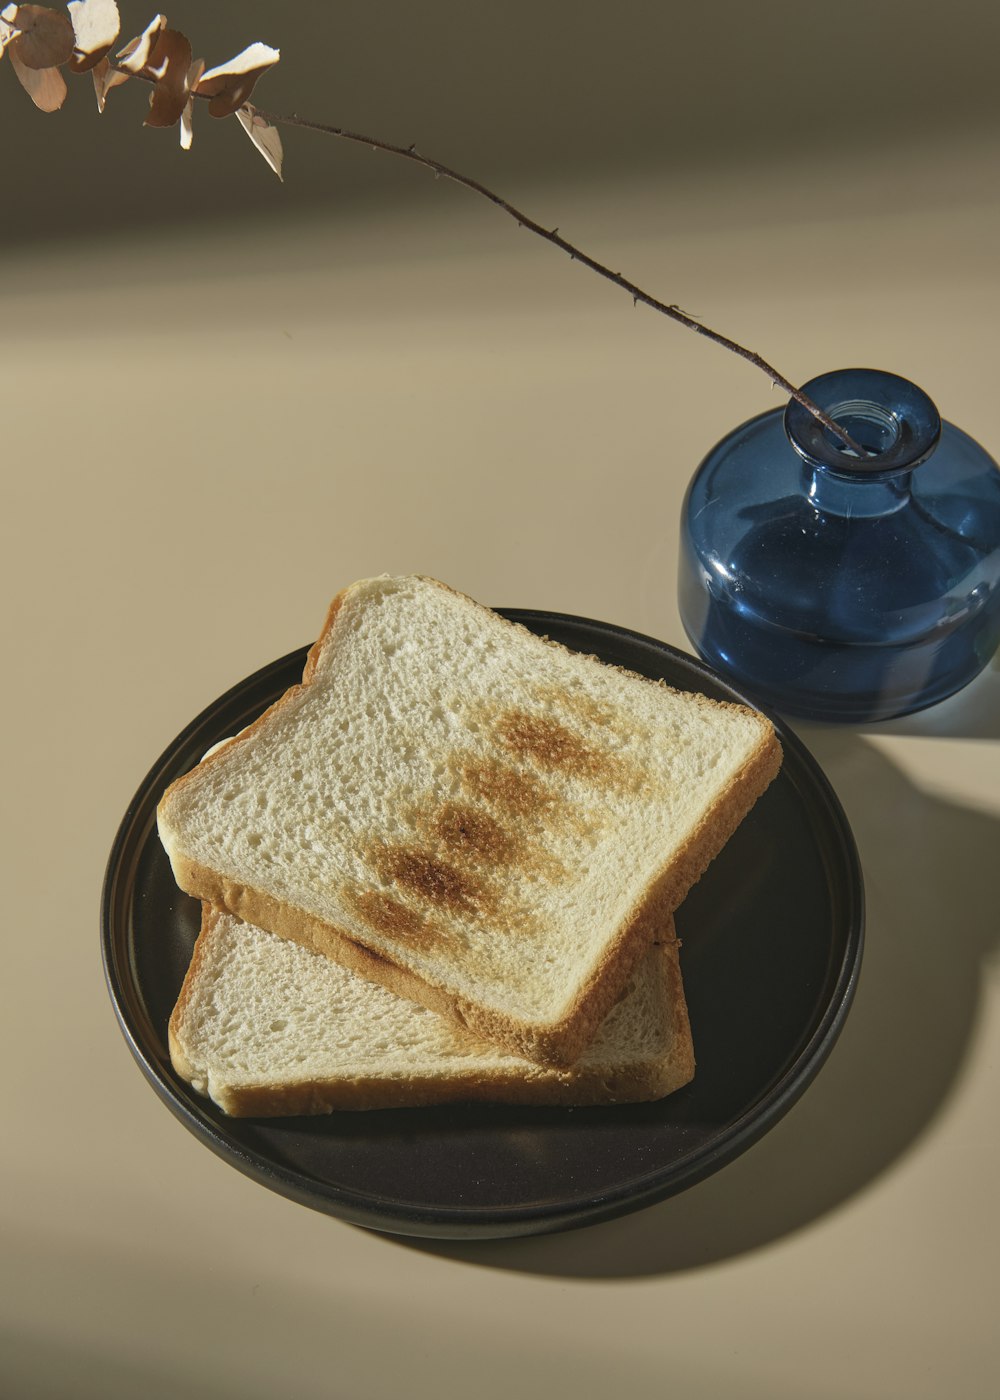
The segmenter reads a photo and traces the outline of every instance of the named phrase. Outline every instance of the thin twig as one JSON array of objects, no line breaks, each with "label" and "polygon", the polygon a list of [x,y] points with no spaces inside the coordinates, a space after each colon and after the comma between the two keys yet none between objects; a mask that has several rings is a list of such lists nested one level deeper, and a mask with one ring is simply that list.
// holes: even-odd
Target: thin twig
[{"label": "thin twig", "polygon": [[786,392],[809,412],[848,449],[863,459],[868,455],[835,420],[831,418],[804,393],[758,354],[706,326],[676,305],[662,302],[562,237],[557,228],[547,229],[480,182],[420,153],[415,146],[400,146],[336,126],[312,121],[298,116],[275,114],[257,108],[259,116],[273,125],[290,125],[330,135],[409,160],[480,195],[514,219],[519,225],[559,248],[571,258],[622,289],[632,297],[634,304],[643,304],[740,356],[765,373],[773,384]]}]

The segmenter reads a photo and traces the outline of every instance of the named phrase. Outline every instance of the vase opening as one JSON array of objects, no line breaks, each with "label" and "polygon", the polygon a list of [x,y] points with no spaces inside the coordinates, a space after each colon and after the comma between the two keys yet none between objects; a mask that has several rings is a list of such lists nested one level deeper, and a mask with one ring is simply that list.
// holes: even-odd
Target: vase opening
[{"label": "vase opening", "polygon": [[787,437],[798,455],[810,466],[851,475],[878,476],[912,470],[930,456],[940,439],[941,421],[935,405],[923,391],[909,381],[886,372],[858,369],[830,373],[816,378],[802,387],[805,394],[848,433],[867,454],[864,458],[848,448],[807,409],[793,398],[785,409],[784,422]]},{"label": "vase opening", "polygon": [[832,406],[828,411],[829,416],[847,432],[850,436],[867,454],[866,458],[860,460],[854,451],[848,448],[828,430],[823,429],[832,447],[842,455],[857,460],[873,461],[895,446],[901,437],[902,426],[895,413],[879,404],[862,400],[853,400]]}]

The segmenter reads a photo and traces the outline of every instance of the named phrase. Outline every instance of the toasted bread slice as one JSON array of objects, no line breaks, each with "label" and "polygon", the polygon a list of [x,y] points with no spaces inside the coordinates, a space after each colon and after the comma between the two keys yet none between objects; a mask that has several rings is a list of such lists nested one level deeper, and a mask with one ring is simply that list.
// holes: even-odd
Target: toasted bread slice
[{"label": "toasted bread slice", "polygon": [[782,756],[772,725],[756,711],[677,691],[548,642],[431,579],[382,577],[354,584],[335,599],[303,676],[264,716],[171,786],[158,806],[159,831],[180,887],[263,928],[308,946],[398,993],[458,1019],[477,1035],[540,1062],[571,1064],[590,1040],[663,924],[774,776]]},{"label": "toasted bread slice", "polygon": [[170,1021],[170,1053],[176,1072],[232,1116],[284,1116],[348,1110],[421,1106],[460,1101],[576,1106],[654,1100],[688,1083],[694,1073],[694,1058],[672,925],[664,931],[664,942],[650,949],[634,975],[624,999],[613,1009],[578,1062],[569,1070],[542,1067],[478,1040],[452,1022],[359,977],[330,960],[206,905],[192,961]]}]

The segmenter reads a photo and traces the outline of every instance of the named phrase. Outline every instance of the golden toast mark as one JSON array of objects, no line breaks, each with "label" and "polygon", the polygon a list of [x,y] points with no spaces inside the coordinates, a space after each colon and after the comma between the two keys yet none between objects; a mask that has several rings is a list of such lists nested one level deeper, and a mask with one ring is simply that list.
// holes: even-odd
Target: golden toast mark
[{"label": "golden toast mark", "polygon": [[567,690],[559,686],[547,685],[532,686],[532,694],[542,703],[551,706],[554,710],[566,712],[574,718],[598,728],[614,728],[616,720],[621,720],[622,726],[627,729],[635,728],[609,704],[597,700],[585,692]]},{"label": "golden toast mark", "polygon": [[447,801],[429,813],[419,812],[415,824],[428,845],[443,858],[463,868],[468,868],[486,880],[500,870],[556,881],[568,874],[565,866],[547,847],[541,838],[531,839],[531,822],[497,807],[498,817],[484,805],[473,805],[471,801]]},{"label": "golden toast mark", "polygon": [[436,925],[383,891],[368,890],[359,892],[347,892],[346,900],[357,916],[367,925],[380,934],[404,940],[412,946],[425,949],[451,941],[448,931],[440,925]]},{"label": "golden toast mark", "polygon": [[531,818],[552,813],[563,804],[563,799],[534,774],[516,769],[509,764],[495,759],[475,759],[461,763],[457,769],[462,790],[507,814],[523,818]]},{"label": "golden toast mark", "polygon": [[447,802],[432,813],[426,823],[428,834],[437,839],[447,852],[461,861],[472,859],[480,862],[507,865],[523,855],[523,843],[514,832],[500,823],[485,809],[460,802]]},{"label": "golden toast mark", "polygon": [[597,785],[632,788],[642,782],[642,773],[638,765],[628,762],[616,754],[591,742],[549,714],[510,709],[500,714],[495,731],[502,743],[518,758],[535,764],[542,769],[586,780]]},{"label": "golden toast mark", "polygon": [[441,909],[457,913],[480,914],[495,906],[496,898],[482,878],[470,871],[464,870],[442,859],[432,851],[413,846],[373,846],[367,856],[378,874],[424,902]]}]

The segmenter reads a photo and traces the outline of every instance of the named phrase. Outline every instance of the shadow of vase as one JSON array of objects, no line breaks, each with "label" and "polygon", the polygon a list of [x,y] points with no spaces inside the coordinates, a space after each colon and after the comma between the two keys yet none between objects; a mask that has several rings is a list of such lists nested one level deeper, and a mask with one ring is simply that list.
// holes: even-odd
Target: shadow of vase
[{"label": "shadow of vase", "polygon": [[999,942],[993,869],[1000,849],[1000,817],[960,806],[918,789],[881,749],[852,731],[818,728],[803,735],[840,797],[855,833],[865,874],[868,910],[865,958],[855,1004],[828,1063],[799,1103],[762,1141],[719,1173],[684,1193],[638,1213],[567,1234],[500,1242],[396,1241],[460,1261],[530,1273],[583,1278],[635,1277],[692,1269],[758,1249],[802,1229],[866,1189],[911,1150],[940,1114],[960,1075],[976,1028],[983,963]]},{"label": "shadow of vase", "polygon": [[1000,652],[997,652],[989,663],[972,682],[944,701],[927,709],[868,727],[862,725],[856,732],[887,736],[904,735],[950,738],[1000,739]]}]

